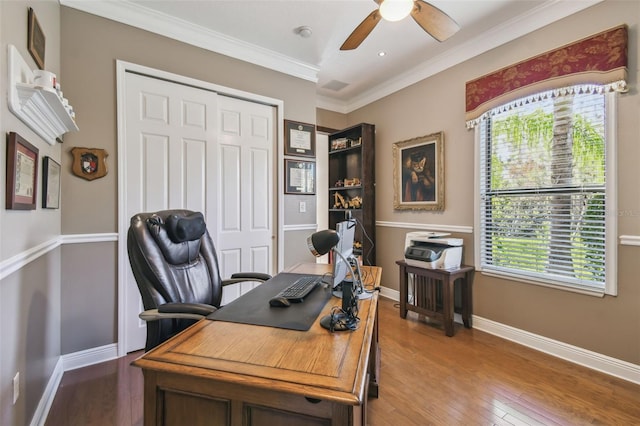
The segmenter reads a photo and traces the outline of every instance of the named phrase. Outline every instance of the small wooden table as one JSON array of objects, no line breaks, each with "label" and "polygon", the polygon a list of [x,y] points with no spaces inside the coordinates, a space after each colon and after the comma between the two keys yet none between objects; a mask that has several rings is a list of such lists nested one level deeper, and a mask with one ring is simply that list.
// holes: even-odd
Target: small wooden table
[{"label": "small wooden table", "polygon": [[[369,299],[360,301],[359,312],[360,323],[356,331],[331,333],[320,326],[319,319],[341,302],[335,298],[330,300],[307,332],[219,321],[201,320],[183,332],[152,350],[133,363],[144,372],[144,425],[177,425],[278,426],[290,425],[311,426],[366,426],[367,393],[377,395],[380,350],[378,345],[377,312],[378,292]],[[331,270],[327,265],[307,264],[292,268],[289,272],[313,274],[322,274]],[[363,267],[368,287],[380,285],[381,267]]]},{"label": "small wooden table", "polygon": [[[454,333],[453,321],[454,317],[454,283],[460,278],[462,287],[462,315],[463,323],[466,328],[472,328],[472,288],[474,273],[474,267],[465,265],[455,269],[430,269],[409,265],[403,260],[398,260],[400,279],[400,317],[405,319],[408,310],[442,321],[447,336],[451,337]],[[408,300],[408,273],[415,274],[414,291],[412,304]]]}]

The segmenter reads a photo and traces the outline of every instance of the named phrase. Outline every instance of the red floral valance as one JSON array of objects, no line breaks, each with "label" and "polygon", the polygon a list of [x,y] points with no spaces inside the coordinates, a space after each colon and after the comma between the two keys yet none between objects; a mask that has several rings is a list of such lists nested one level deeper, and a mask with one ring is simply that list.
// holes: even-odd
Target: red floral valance
[{"label": "red floral valance", "polygon": [[466,83],[466,119],[468,123],[476,120],[491,109],[518,99],[541,92],[579,84],[607,85],[608,90],[626,91],[627,43],[627,25],[622,25],[510,66]]}]

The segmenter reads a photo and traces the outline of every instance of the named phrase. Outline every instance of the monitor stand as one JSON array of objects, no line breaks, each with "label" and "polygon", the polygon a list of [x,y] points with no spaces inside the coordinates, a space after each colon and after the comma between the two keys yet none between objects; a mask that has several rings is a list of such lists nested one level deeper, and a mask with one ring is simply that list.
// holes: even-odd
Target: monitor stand
[{"label": "monitor stand", "polygon": [[[359,263],[357,259],[353,256],[349,256],[348,260],[352,271],[351,278],[345,278],[341,284],[344,285],[345,282],[350,283],[354,286],[356,294],[357,294],[358,300],[362,300],[367,299],[372,297],[373,292],[369,292],[365,291],[362,282],[362,275]],[[340,286],[333,291],[333,294],[335,297],[342,298],[342,290]]]}]

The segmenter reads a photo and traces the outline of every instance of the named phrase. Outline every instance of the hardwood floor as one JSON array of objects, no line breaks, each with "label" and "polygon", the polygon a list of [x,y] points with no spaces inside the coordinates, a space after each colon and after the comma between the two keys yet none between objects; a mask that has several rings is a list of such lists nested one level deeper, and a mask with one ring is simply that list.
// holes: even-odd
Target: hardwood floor
[{"label": "hardwood floor", "polygon": [[[457,425],[640,425],[640,386],[611,377],[476,330],[467,330],[457,323],[454,337],[446,337],[439,324],[429,324],[411,312],[405,321],[399,317],[397,304],[382,297],[379,306],[380,342],[382,353],[380,397],[369,401],[369,426]],[[125,426],[142,424],[142,375],[140,370],[128,364],[142,353],[134,353],[120,359],[65,373],[48,416],[46,426],[105,425]]]}]

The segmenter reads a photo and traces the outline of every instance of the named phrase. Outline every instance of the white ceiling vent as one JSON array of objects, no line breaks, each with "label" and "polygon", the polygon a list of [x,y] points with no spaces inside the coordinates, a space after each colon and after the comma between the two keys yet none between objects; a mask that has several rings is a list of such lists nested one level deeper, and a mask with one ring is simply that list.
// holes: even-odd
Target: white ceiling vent
[{"label": "white ceiling vent", "polygon": [[322,88],[335,91],[338,91],[344,88],[350,84],[346,83],[336,80],[331,80],[331,81],[324,85]]}]

